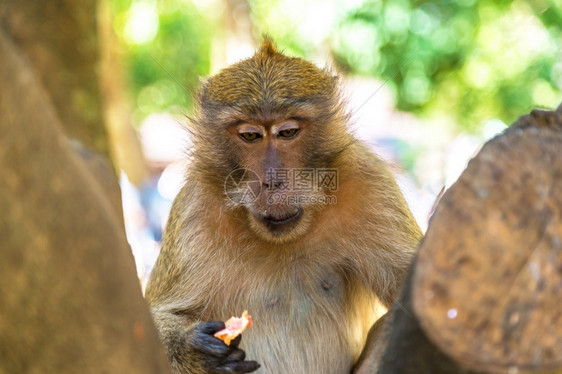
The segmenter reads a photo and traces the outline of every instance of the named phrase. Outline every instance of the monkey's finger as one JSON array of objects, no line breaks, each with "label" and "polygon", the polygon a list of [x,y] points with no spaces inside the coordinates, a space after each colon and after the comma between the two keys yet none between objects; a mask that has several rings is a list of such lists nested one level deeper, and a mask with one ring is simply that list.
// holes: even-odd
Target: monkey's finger
[{"label": "monkey's finger", "polygon": [[192,339],[191,344],[194,349],[202,353],[207,354],[218,357],[222,357],[226,356],[229,352],[229,347],[222,341],[210,335],[199,333]]},{"label": "monkey's finger", "polygon": [[238,335],[236,338],[231,341],[230,346],[233,347],[237,348],[239,345],[242,339],[242,335]]},{"label": "monkey's finger", "polygon": [[244,351],[239,349],[235,349],[234,351],[227,356],[224,362],[226,363],[238,361],[242,361],[245,359],[246,355]]},{"label": "monkey's finger", "polygon": [[221,330],[225,329],[225,323],[222,321],[206,321],[208,322],[203,322],[196,325],[194,328],[197,332],[200,332],[211,335]]},{"label": "monkey's finger", "polygon": [[223,365],[218,368],[219,373],[249,373],[257,370],[261,366],[255,361],[239,361],[237,362],[227,363]]}]

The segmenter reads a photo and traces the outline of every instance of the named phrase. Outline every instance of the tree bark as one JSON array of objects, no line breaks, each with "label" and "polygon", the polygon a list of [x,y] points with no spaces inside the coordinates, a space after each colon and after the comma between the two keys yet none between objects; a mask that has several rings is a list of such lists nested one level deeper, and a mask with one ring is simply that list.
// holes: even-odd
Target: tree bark
[{"label": "tree bark", "polygon": [[42,84],[46,89],[66,134],[71,138],[79,140],[85,147],[93,150],[110,159],[106,130],[103,123],[98,74],[99,51],[95,17],[96,11],[96,0],[77,1],[69,0],[33,1],[3,0],[0,9],[0,22],[7,36],[27,58]]},{"label": "tree bark", "polygon": [[147,307],[143,299],[132,256],[126,240],[119,214],[99,180],[114,180],[112,191],[118,190],[111,168],[102,165],[98,159],[76,147],[63,135],[61,120],[46,90],[42,87],[29,63],[0,29],[0,130],[0,212],[0,249],[2,256],[0,267],[0,373],[169,373],[168,364]]}]

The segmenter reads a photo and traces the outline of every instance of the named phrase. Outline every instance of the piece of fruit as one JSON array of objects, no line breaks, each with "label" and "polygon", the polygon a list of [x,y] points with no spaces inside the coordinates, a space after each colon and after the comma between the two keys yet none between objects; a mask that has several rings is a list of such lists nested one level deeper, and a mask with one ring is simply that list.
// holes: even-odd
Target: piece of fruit
[{"label": "piece of fruit", "polygon": [[252,325],[252,321],[250,316],[247,311],[244,311],[241,317],[232,317],[225,322],[225,329],[221,330],[214,334],[214,336],[224,341],[226,345],[230,345],[230,342],[243,332],[246,328]]}]

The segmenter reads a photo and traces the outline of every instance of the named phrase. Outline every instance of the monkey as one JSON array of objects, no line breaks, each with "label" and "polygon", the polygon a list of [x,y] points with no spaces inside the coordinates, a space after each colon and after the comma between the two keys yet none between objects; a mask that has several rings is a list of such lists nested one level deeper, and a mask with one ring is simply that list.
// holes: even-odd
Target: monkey
[{"label": "monkey", "polygon": [[[342,94],[340,79],[330,68],[320,68],[305,59],[287,56],[279,51],[271,39],[266,38],[253,56],[227,67],[202,83],[196,98],[196,109],[189,122],[193,143],[185,184],[173,202],[163,239],[161,251],[149,279],[145,295],[175,373],[243,373],[255,371],[262,373],[350,373],[361,352],[371,325],[394,301],[422,234],[385,162],[354,136],[349,126],[351,119]],[[223,321],[248,309],[254,324],[229,347],[212,335],[224,327]]]}]

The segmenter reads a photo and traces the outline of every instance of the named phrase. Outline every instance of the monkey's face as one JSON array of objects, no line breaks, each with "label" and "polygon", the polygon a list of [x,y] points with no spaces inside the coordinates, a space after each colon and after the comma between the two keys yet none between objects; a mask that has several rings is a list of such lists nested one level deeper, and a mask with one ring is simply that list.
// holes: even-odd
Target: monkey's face
[{"label": "monkey's face", "polygon": [[231,144],[230,150],[236,154],[238,173],[231,174],[225,185],[227,189],[227,195],[231,202],[240,204],[246,210],[251,229],[262,239],[279,242],[290,240],[301,236],[309,227],[313,211],[318,208],[319,195],[324,194],[315,186],[314,170],[308,161],[306,149],[310,141],[311,124],[300,118],[283,119],[263,121],[238,121],[226,128]]},{"label": "monkey's face", "polygon": [[345,128],[346,114],[339,94],[338,81],[329,71],[320,69],[305,60],[285,56],[279,53],[270,42],[266,42],[253,57],[226,68],[210,79],[202,87],[197,117],[193,122],[194,127],[197,169],[206,181],[208,189],[224,185],[226,206],[238,210],[243,209],[253,233],[263,239],[276,242],[285,242],[303,235],[311,227],[315,213],[325,205],[325,185],[320,184],[319,170],[335,168],[335,160],[352,139]]}]

